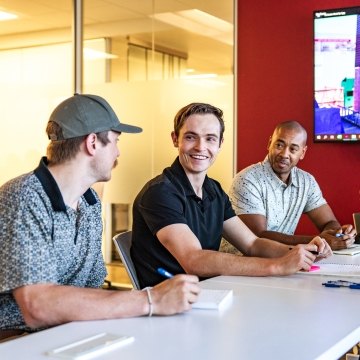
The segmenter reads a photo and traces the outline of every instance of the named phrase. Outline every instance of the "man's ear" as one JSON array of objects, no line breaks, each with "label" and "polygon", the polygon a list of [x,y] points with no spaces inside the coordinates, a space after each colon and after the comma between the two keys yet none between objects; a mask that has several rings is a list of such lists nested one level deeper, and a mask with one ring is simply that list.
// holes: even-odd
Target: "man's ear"
[{"label": "man's ear", "polygon": [[97,145],[97,135],[94,133],[88,134],[85,140],[85,147],[89,154],[93,155],[95,153]]},{"label": "man's ear", "polygon": [[270,136],[269,139],[267,147],[267,151],[268,150],[270,149],[270,145],[272,140],[272,136]]},{"label": "man's ear", "polygon": [[302,151],[302,155],[300,156],[300,160],[303,160],[305,156],[307,150],[307,146],[305,145]]},{"label": "man's ear", "polygon": [[172,131],[171,134],[172,139],[174,146],[174,147],[178,147],[178,138],[174,131]]},{"label": "man's ear", "polygon": [[219,145],[219,149],[221,149],[221,147],[224,141],[224,136],[220,141]]}]

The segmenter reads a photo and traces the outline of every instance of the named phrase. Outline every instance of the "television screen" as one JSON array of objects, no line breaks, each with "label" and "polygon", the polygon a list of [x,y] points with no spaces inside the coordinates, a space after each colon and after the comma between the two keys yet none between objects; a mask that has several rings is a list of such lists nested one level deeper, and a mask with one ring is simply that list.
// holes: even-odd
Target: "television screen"
[{"label": "television screen", "polygon": [[319,142],[335,141],[340,142],[360,142],[360,7],[314,11],[314,141]]}]

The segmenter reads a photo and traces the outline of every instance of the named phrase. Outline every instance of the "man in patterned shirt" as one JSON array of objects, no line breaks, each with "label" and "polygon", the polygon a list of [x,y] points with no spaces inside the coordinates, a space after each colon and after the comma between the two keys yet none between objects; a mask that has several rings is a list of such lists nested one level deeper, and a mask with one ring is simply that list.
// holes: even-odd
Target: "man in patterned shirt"
[{"label": "man in patterned shirt", "polygon": [[[233,208],[242,221],[256,234],[260,237],[266,237],[289,245],[304,244],[309,242],[314,236],[293,235],[302,213],[306,213],[319,231],[319,236],[325,239],[333,250],[348,247],[354,243],[355,230],[352,225],[340,225],[326,201],[323,197],[320,188],[312,175],[295,166],[304,158],[307,148],[306,144],[307,138],[306,130],[296,121],[286,121],[277,125],[269,141],[268,148],[268,154],[263,162],[251,165],[238,173],[233,180],[230,190],[229,195]],[[229,249],[227,244],[221,246]]]},{"label": "man in patterned shirt", "polygon": [[113,291],[101,289],[106,273],[101,250],[101,240],[102,230],[100,201],[95,191],[90,188],[96,182],[109,180],[119,154],[117,143],[122,132],[139,133],[141,128],[121,123],[108,103],[100,96],[76,94],[60,104],[51,114],[47,127],[47,133],[50,140],[47,150],[47,157],[42,158],[39,165],[34,171],[11,180],[0,188],[0,215],[1,219],[0,248],[0,339],[25,331],[32,331],[71,321],[116,318],[156,314],[168,315],[189,310],[199,294],[198,277],[187,275],[174,277],[147,291]]}]

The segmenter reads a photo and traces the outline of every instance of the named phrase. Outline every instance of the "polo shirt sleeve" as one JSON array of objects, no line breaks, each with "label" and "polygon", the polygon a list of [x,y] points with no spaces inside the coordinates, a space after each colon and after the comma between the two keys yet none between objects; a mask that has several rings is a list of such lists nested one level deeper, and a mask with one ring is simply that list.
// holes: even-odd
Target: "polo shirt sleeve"
[{"label": "polo shirt sleeve", "polygon": [[239,172],[234,178],[231,185],[229,193],[229,197],[236,214],[238,215],[245,214],[257,214],[266,216],[266,209],[260,187],[256,178],[250,173],[245,173]]},{"label": "polo shirt sleeve", "polygon": [[0,251],[0,266],[2,274],[0,284],[0,292],[5,292],[24,285],[39,283],[56,283],[56,262],[50,247],[46,245],[51,239],[51,220],[42,201],[33,193],[23,193],[15,195],[9,191],[7,196],[2,196],[2,202],[0,209],[2,220],[0,239],[1,244]]},{"label": "polo shirt sleeve", "polygon": [[178,223],[187,224],[188,222],[185,217],[184,211],[185,207],[185,195],[179,192],[171,183],[163,182],[159,182],[150,186],[144,193],[139,204],[138,208],[152,234],[154,235],[162,228],[169,225]]},{"label": "polo shirt sleeve", "polygon": [[224,221],[225,221],[235,216],[236,216],[235,212],[232,206],[229,198],[228,195],[225,194],[225,192],[223,192],[224,196],[225,207],[224,216]]},{"label": "polo shirt sleeve", "polygon": [[98,288],[102,286],[107,275],[107,271],[104,265],[104,262],[103,257],[101,251],[101,247],[99,250],[99,255],[93,265],[85,284],[85,287]]},{"label": "polo shirt sleeve", "polygon": [[303,212],[305,213],[315,209],[327,203],[325,199],[322,194],[321,190],[317,182],[314,177],[310,174],[306,174],[308,175],[308,187],[307,185],[308,191],[308,198]]}]

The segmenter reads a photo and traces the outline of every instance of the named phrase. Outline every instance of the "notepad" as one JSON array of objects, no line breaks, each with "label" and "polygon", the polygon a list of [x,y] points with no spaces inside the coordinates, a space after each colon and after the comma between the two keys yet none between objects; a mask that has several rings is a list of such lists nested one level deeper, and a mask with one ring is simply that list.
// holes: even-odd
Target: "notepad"
[{"label": "notepad", "polygon": [[221,309],[226,306],[232,298],[233,294],[233,290],[211,289],[202,289],[197,302],[192,305],[192,309]]},{"label": "notepad", "polygon": [[303,274],[316,275],[340,276],[359,277],[360,277],[360,265],[350,264],[346,264],[320,263],[319,265],[319,269],[313,272],[300,271],[299,273]]},{"label": "notepad", "polygon": [[95,335],[60,347],[47,352],[46,355],[52,356],[57,358],[66,359],[83,360],[92,358],[123,345],[128,344],[134,341],[134,337],[125,335],[118,335],[106,333],[100,333]]},{"label": "notepad", "polygon": [[353,255],[360,254],[360,245],[353,245],[346,249],[337,250],[333,250],[334,255],[335,254],[342,255]]}]

